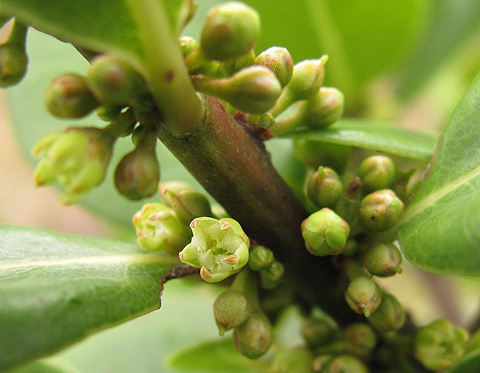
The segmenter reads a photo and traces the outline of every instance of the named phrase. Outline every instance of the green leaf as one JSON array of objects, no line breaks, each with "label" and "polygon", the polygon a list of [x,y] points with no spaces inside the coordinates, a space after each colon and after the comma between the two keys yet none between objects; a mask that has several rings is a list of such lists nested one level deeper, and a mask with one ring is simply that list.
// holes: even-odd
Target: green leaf
[{"label": "green leaf", "polygon": [[174,368],[188,372],[204,372],[219,373],[242,372],[258,372],[267,370],[267,365],[261,361],[250,360],[239,353],[234,346],[231,336],[229,335],[222,339],[206,342],[186,348],[174,353],[169,359],[169,365]]},{"label": "green leaf", "polygon": [[458,50],[458,48],[472,37],[480,34],[480,2],[476,0],[437,0],[432,3],[432,11],[423,36],[414,54],[405,65],[402,71],[399,81],[399,92],[403,97],[408,97],[415,93],[444,63],[449,61],[449,57]]},{"label": "green leaf", "polygon": [[313,140],[337,144],[352,146],[384,152],[408,158],[424,161],[430,160],[435,146],[435,138],[432,134],[421,133],[399,128],[395,128],[390,124],[381,122],[349,119],[345,119],[337,122],[330,127],[320,130],[304,130],[293,132],[284,136],[292,139]]},{"label": "green leaf", "polygon": [[[22,21],[42,31],[64,40],[95,51],[113,50],[127,54],[140,60],[145,59],[145,52],[141,46],[139,31],[128,5],[128,1],[122,0],[104,0],[100,1],[94,0],[71,1],[65,0],[60,1],[52,0],[0,0],[0,14],[13,14]],[[171,29],[177,34],[181,22],[178,18],[186,0],[165,1]]]},{"label": "green leaf", "polygon": [[480,196],[478,192],[480,184],[480,148],[477,143],[480,135],[480,74],[465,94],[455,109],[441,134],[428,176],[419,189],[413,200],[401,217],[400,240],[405,257],[415,266],[432,272],[471,275],[480,275],[480,253],[478,249],[480,237],[478,227],[480,223]]},{"label": "green leaf", "polygon": [[77,373],[78,371],[72,367],[68,366],[61,361],[57,361],[56,359],[51,359],[47,360],[40,360],[29,363],[11,371],[10,373]]},{"label": "green leaf", "polygon": [[179,260],[175,257],[161,253],[149,253],[135,245],[89,237],[72,236],[23,227],[0,226],[0,311],[0,370],[44,356],[81,339],[96,331],[121,323],[159,308],[160,304],[161,280]]},{"label": "green leaf", "polygon": [[445,373],[459,373],[472,372],[476,372],[480,371],[480,350],[476,350],[462,356],[460,359],[453,363],[450,367],[446,369]]},{"label": "green leaf", "polygon": [[274,45],[282,46],[288,48],[296,62],[304,59],[317,58],[326,53],[330,56],[327,66],[327,84],[335,86],[342,90],[347,98],[346,102],[350,104],[361,96],[364,83],[393,67],[413,48],[422,30],[423,21],[428,13],[430,1],[424,0],[366,0],[353,2],[349,0],[303,0],[283,2],[268,0],[247,0],[246,2],[258,10],[262,18],[262,38],[258,49],[262,50]]}]

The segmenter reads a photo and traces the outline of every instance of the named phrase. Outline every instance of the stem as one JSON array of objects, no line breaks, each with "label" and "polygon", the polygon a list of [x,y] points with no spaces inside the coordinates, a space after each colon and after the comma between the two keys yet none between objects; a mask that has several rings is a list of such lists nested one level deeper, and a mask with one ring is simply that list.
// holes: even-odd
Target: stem
[{"label": "stem", "polygon": [[143,67],[145,68],[146,79],[149,84],[151,92],[162,115],[165,125],[174,136],[182,137],[194,131],[200,123],[203,116],[203,107],[195,92],[182,56],[178,42],[169,27],[170,23],[162,3],[156,0],[127,0],[137,24],[142,45],[145,54]]},{"label": "stem", "polygon": [[[340,283],[342,279],[339,272],[333,267],[331,259],[312,256],[306,251],[300,229],[300,224],[306,218],[307,213],[286,184],[276,172],[262,143],[250,134],[229,115],[216,98],[205,96],[206,111],[203,123],[190,135],[182,139],[177,138],[162,127],[157,134],[159,138],[193,175],[242,226],[249,236],[273,250],[277,259],[283,262],[286,268],[286,275],[295,287],[297,295],[310,305],[316,304],[332,315],[341,324],[352,322],[355,316],[345,305],[343,294],[347,283]],[[159,118],[151,117],[154,121]]]}]

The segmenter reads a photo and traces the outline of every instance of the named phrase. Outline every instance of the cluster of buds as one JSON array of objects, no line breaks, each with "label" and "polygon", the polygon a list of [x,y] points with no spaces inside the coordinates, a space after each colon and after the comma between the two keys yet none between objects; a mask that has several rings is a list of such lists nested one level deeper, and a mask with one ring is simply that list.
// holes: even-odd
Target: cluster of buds
[{"label": "cluster of buds", "polygon": [[283,264],[275,259],[272,251],[264,246],[257,246],[250,251],[250,258],[248,263],[251,270],[259,272],[260,278],[260,284],[264,289],[269,290],[275,288],[279,283],[285,271]]},{"label": "cluster of buds", "polygon": [[[340,118],[343,112],[343,96],[340,91],[333,88],[322,87],[325,74],[325,65],[327,56],[314,60],[307,60],[294,64],[292,57],[286,48],[272,47],[255,56],[253,48],[260,35],[260,19],[258,13],[246,4],[234,1],[217,5],[210,9],[203,26],[199,43],[191,37],[180,37],[180,43],[187,67],[191,73],[193,83],[197,91],[216,96],[225,102],[227,108],[250,113],[249,120],[259,127],[270,127],[271,134],[278,135],[301,127],[310,128],[325,128]],[[275,119],[293,104],[295,107],[287,118]]]}]

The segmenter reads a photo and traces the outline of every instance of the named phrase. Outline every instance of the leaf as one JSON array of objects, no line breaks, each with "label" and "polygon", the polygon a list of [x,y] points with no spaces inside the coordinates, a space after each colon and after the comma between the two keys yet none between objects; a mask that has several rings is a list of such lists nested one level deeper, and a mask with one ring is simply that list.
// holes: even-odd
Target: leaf
[{"label": "leaf", "polygon": [[161,280],[179,260],[175,257],[161,253],[149,253],[135,245],[89,237],[72,236],[28,228],[8,226],[0,226],[0,315],[0,370],[44,356],[81,339],[96,331],[121,323],[159,308],[160,302]]},{"label": "leaf", "polygon": [[391,124],[373,121],[348,119],[344,119],[325,129],[317,130],[304,130],[293,132],[284,136],[292,139],[313,140],[337,144],[346,145],[385,152],[404,157],[423,161],[427,161],[431,158],[435,144],[435,139],[433,135],[421,133],[399,128],[394,128]]},{"label": "leaf", "polygon": [[468,41],[470,37],[480,34],[480,2],[476,0],[437,0],[432,3],[432,9],[426,29],[418,46],[414,54],[405,65],[402,71],[399,81],[400,84],[399,91],[402,96],[408,97],[415,93],[445,62],[449,61],[449,57],[463,44]]},{"label": "leaf", "polygon": [[48,360],[40,360],[24,365],[19,368],[13,370],[9,373],[77,373],[78,371],[64,364],[63,362],[54,360],[53,358]]},{"label": "leaf", "polygon": [[206,342],[186,348],[174,353],[168,360],[170,366],[177,369],[188,372],[204,372],[219,373],[242,372],[253,372],[266,371],[267,367],[265,362],[247,359],[236,350],[230,334],[222,339]]},{"label": "leaf", "polygon": [[[140,60],[144,60],[145,52],[141,47],[141,39],[138,28],[129,8],[127,0],[104,0],[100,1],[92,0],[73,1],[64,0],[60,1],[52,0],[0,0],[0,14],[12,14],[23,22],[31,25],[40,30],[63,40],[67,40],[80,46],[96,51],[114,50],[127,54]],[[178,17],[185,2],[184,0],[169,0],[166,8],[170,23],[171,29],[177,32],[179,27]]]},{"label": "leaf", "polygon": [[[50,37],[30,29],[28,43],[28,50],[30,61],[29,71],[22,83],[5,91],[11,119],[20,145],[24,153],[34,162],[31,156],[31,150],[34,143],[44,136],[71,126],[106,126],[95,114],[80,120],[62,120],[51,115],[46,109],[42,98],[46,87],[55,76],[65,72],[73,72],[84,75],[89,65],[71,45],[61,43]],[[116,223],[134,232],[131,222],[133,215],[140,210],[145,201],[130,201],[119,195],[113,185],[113,175],[115,167],[123,156],[133,149],[133,145],[130,139],[124,138],[117,142],[107,177],[101,186],[93,190],[81,203],[95,213],[108,219],[109,223]],[[177,180],[192,184],[197,190],[204,191],[197,182],[162,144],[158,143],[157,152],[161,169],[161,181]],[[158,203],[158,195],[151,199]],[[28,110],[24,109],[28,104]]]},{"label": "leaf", "polygon": [[296,62],[304,59],[317,58],[324,54],[328,54],[330,58],[327,67],[326,83],[342,90],[347,98],[346,103],[351,104],[362,95],[364,83],[393,67],[411,50],[422,30],[423,22],[427,14],[430,2],[425,0],[373,0],[363,1],[337,0],[303,0],[278,3],[273,0],[247,0],[246,2],[258,10],[262,18],[262,37],[258,51],[277,45],[288,48]]},{"label": "leaf", "polygon": [[446,369],[445,373],[459,373],[472,372],[476,372],[480,371],[480,350],[476,350],[462,356],[459,360],[455,361],[450,367]]},{"label": "leaf", "polygon": [[413,265],[431,272],[465,275],[480,275],[479,229],[480,217],[480,148],[477,143],[480,135],[480,74],[464,95],[449,119],[440,137],[428,176],[419,189],[413,200],[401,217],[400,225],[400,242],[405,256]]}]

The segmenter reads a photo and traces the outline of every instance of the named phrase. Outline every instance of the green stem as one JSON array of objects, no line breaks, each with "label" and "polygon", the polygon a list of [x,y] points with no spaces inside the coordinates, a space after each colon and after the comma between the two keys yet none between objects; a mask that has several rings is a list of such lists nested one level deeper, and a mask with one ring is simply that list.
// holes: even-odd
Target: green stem
[{"label": "green stem", "polygon": [[24,47],[25,47],[27,34],[28,26],[25,25],[21,23],[16,19],[15,19],[13,27],[8,39],[8,43],[12,43],[20,45]]},{"label": "green stem", "polygon": [[146,76],[151,92],[162,115],[165,125],[172,134],[177,137],[183,137],[194,131],[201,121],[203,116],[203,107],[193,88],[188,71],[184,63],[178,40],[169,27],[170,23],[162,3],[156,0],[127,0],[139,30],[140,38],[145,54],[143,62]]}]

